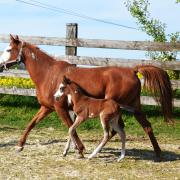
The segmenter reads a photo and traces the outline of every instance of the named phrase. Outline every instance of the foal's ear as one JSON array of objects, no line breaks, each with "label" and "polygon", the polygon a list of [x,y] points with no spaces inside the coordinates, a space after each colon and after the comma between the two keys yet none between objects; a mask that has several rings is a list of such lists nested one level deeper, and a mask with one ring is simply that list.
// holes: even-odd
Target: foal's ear
[{"label": "foal's ear", "polygon": [[63,83],[66,84],[70,84],[71,82],[72,81],[65,76],[63,76]]}]

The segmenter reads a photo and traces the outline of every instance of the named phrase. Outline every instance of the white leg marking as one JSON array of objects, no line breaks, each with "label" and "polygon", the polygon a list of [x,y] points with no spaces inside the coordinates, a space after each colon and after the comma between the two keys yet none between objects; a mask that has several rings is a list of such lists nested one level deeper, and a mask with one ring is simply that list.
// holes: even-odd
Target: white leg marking
[{"label": "white leg marking", "polygon": [[118,120],[119,119],[118,116],[116,117],[112,120],[112,127],[119,135],[121,139],[122,145],[121,151],[121,155],[118,159],[117,161],[119,162],[120,161],[125,157],[125,147],[126,137],[125,132],[123,128],[119,127]]},{"label": "white leg marking", "polygon": [[69,138],[65,146],[64,153],[63,151],[63,156],[66,156],[69,150],[71,143],[71,138]]},{"label": "white leg marking", "polygon": [[104,132],[104,136],[101,142],[98,146],[88,158],[89,159],[93,158],[97,153],[101,151],[101,150],[107,142],[109,137],[109,131],[103,121],[102,117],[103,113],[100,113],[101,122]]},{"label": "white leg marking", "polygon": [[93,154],[92,152],[88,158],[89,159],[93,158],[102,148],[104,144],[104,143],[101,142],[98,146],[93,152]]}]

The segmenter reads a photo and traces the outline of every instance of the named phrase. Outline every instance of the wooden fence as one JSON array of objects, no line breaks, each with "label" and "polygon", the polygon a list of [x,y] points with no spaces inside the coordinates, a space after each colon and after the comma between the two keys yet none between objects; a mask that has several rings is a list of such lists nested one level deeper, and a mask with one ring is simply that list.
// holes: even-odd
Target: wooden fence
[{"label": "wooden fence", "polygon": [[[141,65],[148,64],[156,66],[162,68],[166,70],[175,70],[180,71],[180,61],[164,62],[148,60],[140,59],[134,59],[112,58],[89,57],[81,56],[77,56],[77,47],[96,48],[102,48],[117,49],[132,50],[155,51],[180,51],[180,43],[165,43],[141,41],[124,41],[110,40],[90,39],[86,39],[78,38],[78,28],[77,24],[67,24],[66,31],[66,38],[48,37],[24,36],[19,37],[25,41],[26,41],[36,45],[44,45],[61,46],[65,46],[65,56],[56,57],[57,60],[64,60],[76,64],[80,65],[97,66],[114,66],[133,67],[136,65]],[[35,89],[28,89],[10,88],[0,87],[0,93],[5,94],[14,94],[28,96],[35,96]],[[21,77],[28,78],[29,76],[27,72],[23,70],[9,70],[0,74],[0,76],[6,76]],[[142,104],[157,105],[152,97],[142,96],[141,99]],[[0,35],[0,43],[9,43],[9,35]],[[180,89],[180,80],[171,81],[174,89]],[[180,100],[174,98],[174,105],[180,108]]]}]

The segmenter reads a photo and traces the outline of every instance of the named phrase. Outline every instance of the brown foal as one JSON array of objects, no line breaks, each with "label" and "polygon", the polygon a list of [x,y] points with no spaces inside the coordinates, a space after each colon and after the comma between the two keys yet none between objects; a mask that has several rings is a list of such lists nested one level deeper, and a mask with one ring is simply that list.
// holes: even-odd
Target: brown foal
[{"label": "brown foal", "polygon": [[[60,97],[64,95],[68,97],[68,101],[73,105],[73,110],[76,115],[76,118],[74,124],[69,128],[69,132],[70,138],[71,139],[73,143],[75,143],[74,134],[76,130],[77,127],[83,122],[89,118],[93,118],[101,116],[100,117],[101,122],[104,132],[104,136],[101,142],[98,146],[88,158],[89,159],[93,158],[103,147],[107,142],[109,138],[110,127],[111,125],[112,129],[118,133],[121,139],[122,143],[121,155],[118,159],[118,162],[119,161],[124,158],[125,154],[125,135],[124,126],[121,126],[119,120],[120,113],[118,108],[122,106],[121,105],[111,99],[96,99],[88,96],[84,94],[83,90],[74,82],[64,76],[63,82],[60,84],[59,88],[54,95],[55,99],[59,101]],[[70,143],[70,139],[63,154],[66,155],[67,152],[69,148]],[[128,111],[132,111],[135,109],[129,108]]]}]

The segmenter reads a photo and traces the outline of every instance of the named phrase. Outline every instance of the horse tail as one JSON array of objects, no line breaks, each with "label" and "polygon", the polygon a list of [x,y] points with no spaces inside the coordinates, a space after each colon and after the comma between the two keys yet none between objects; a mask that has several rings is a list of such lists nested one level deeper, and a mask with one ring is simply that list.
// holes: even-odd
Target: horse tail
[{"label": "horse tail", "polygon": [[166,71],[157,67],[149,65],[144,65],[140,66],[137,66],[133,69],[137,72],[138,72],[143,75],[144,81],[144,87],[142,87],[153,95],[156,101],[161,108],[164,118],[165,121],[168,122],[173,122],[172,117],[172,111],[173,107],[172,98],[172,89],[170,80],[168,75]]}]

